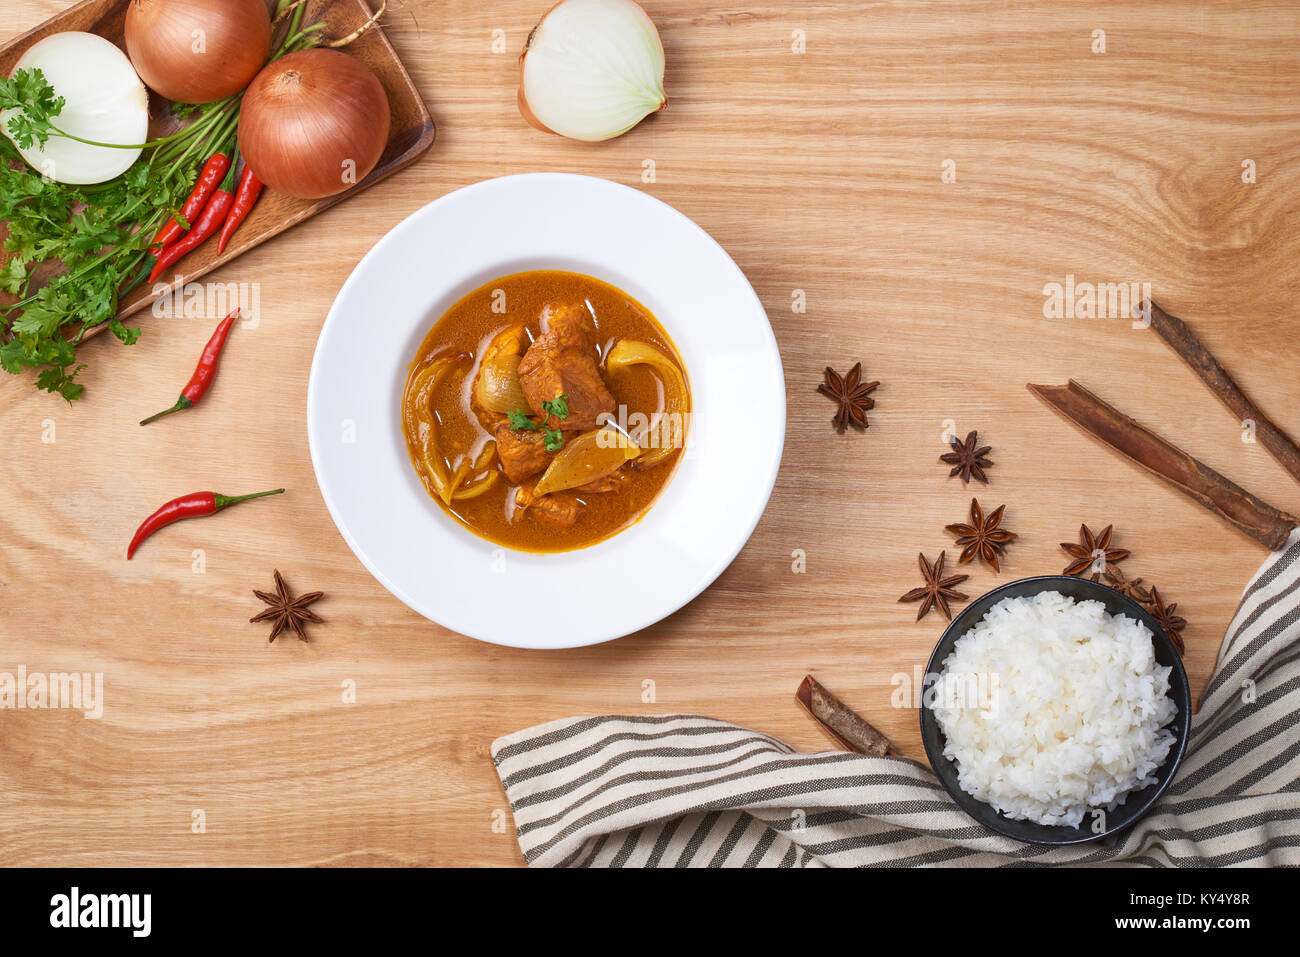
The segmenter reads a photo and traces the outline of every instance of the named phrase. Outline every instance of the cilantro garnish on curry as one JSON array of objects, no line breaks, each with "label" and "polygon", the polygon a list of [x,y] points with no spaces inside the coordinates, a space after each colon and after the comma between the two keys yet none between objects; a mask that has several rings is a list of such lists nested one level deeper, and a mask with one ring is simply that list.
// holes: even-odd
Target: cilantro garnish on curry
[{"label": "cilantro garnish on curry", "polygon": [[562,271],[533,271],[501,277],[466,295],[432,326],[413,361],[403,396],[402,427],[412,462],[430,495],[457,520],[484,539],[515,549],[538,552],[564,551],[594,544],[626,528],[642,516],[670,480],[685,442],[692,401],[684,367],[668,336],[648,310],[622,291],[593,277]]}]

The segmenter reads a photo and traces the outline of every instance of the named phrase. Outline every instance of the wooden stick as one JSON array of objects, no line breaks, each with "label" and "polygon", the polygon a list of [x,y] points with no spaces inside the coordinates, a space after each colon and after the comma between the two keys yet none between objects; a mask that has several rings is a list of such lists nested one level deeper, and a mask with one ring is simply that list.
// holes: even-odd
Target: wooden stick
[{"label": "wooden stick", "polygon": [[1150,315],[1150,325],[1157,333],[1241,422],[1254,422],[1255,438],[1296,480],[1300,482],[1300,447],[1262,412],[1199,340],[1183,320],[1165,312],[1150,299],[1143,303],[1143,315]]},{"label": "wooden stick", "polygon": [[1300,522],[1297,518],[1270,506],[1100,399],[1073,380],[1065,386],[1027,385],[1028,389],[1065,418],[1162,479],[1272,550],[1280,549]]},{"label": "wooden stick", "polygon": [[885,756],[892,749],[888,739],[817,682],[811,675],[806,675],[796,692],[795,698],[802,708],[813,718],[832,741],[846,750],[874,756]]}]

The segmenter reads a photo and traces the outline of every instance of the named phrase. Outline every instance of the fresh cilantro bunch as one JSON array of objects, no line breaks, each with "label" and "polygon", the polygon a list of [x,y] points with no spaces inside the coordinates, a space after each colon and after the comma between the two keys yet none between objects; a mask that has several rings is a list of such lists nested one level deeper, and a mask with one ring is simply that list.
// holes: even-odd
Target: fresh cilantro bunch
[{"label": "fresh cilantro bunch", "polygon": [[[74,380],[83,367],[75,363],[76,346],[87,329],[105,323],[123,343],[133,344],[140,331],[127,328],[116,316],[120,290],[143,269],[152,232],[141,224],[156,226],[163,210],[175,207],[186,186],[172,177],[160,175],[143,159],[115,180],[96,188],[66,186],[46,179],[21,163],[11,143],[0,141],[0,217],[9,229],[2,249],[7,258],[0,270],[0,290],[19,298],[16,304],[0,308],[0,332],[9,336],[0,348],[0,367],[11,374],[37,368],[37,386],[71,401],[79,397],[83,387]],[[56,270],[40,288],[32,290],[38,267],[48,263]]]},{"label": "fresh cilantro bunch", "polygon": [[[12,374],[38,369],[37,387],[75,401],[84,387],[75,380],[84,366],[76,364],[76,347],[88,329],[105,323],[126,344],[135,343],[140,330],[127,328],[116,316],[119,296],[143,280],[150,260],[148,245],[169,210],[177,209],[193,184],[194,162],[176,160],[184,140],[149,150],[121,176],[96,186],[71,186],[52,181],[28,167],[10,140],[0,136],[0,219],[7,227],[0,265],[0,290],[18,300],[0,308],[0,367]],[[0,110],[18,109],[5,124],[8,134],[24,149],[59,133],[52,121],[64,106],[39,70],[20,70],[11,79],[0,78]]]},{"label": "fresh cilantro bunch", "polygon": [[26,68],[16,71],[13,77],[6,79],[0,76],[0,111],[17,110],[8,120],[7,127],[9,134],[21,149],[29,149],[34,143],[44,147],[53,128],[52,118],[60,114],[65,104],[64,98],[57,96],[40,69]]}]

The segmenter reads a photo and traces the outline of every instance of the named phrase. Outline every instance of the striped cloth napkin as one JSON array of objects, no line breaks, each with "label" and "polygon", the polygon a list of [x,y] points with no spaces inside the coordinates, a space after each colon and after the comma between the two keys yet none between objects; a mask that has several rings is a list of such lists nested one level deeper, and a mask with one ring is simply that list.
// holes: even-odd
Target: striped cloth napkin
[{"label": "striped cloth napkin", "polygon": [[1300,865],[1300,530],[1282,551],[1273,554],[1245,590],[1192,727],[1192,738],[1177,778],[1158,804],[1133,829],[1103,841],[1060,849],[1028,845],[994,834],[965,815],[941,787],[928,767],[907,759],[834,752],[802,754],[775,738],[714,719],[684,714],[566,718],[503,737],[493,743],[492,754],[515,819],[525,861],[536,866],[972,866],[1119,863],[1154,866]]}]

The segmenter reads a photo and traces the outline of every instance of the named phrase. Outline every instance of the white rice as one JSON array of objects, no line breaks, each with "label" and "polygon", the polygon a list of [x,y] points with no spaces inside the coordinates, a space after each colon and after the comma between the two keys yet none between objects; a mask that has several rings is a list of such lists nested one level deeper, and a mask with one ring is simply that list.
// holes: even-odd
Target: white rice
[{"label": "white rice", "polygon": [[1176,739],[1166,727],[1178,712],[1168,693],[1171,668],[1156,664],[1150,628],[1131,617],[1109,615],[1100,601],[1077,601],[1052,590],[1029,598],[1007,598],[995,605],[976,626],[958,639],[946,660],[938,688],[971,687],[970,675],[983,676],[988,694],[981,700],[959,701],[938,692],[932,709],[947,739],[943,755],[956,762],[960,788],[1009,817],[1049,825],[1077,826],[1089,809],[1118,807],[1130,792],[1153,784]]}]

